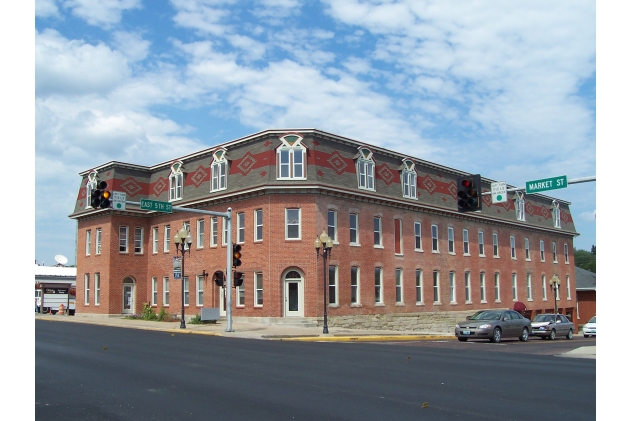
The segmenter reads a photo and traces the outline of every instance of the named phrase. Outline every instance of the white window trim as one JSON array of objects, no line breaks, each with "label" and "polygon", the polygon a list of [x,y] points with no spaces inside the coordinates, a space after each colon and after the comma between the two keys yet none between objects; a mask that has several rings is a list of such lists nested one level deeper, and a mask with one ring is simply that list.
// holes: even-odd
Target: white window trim
[{"label": "white window trim", "polygon": [[553,263],[558,263],[558,258],[557,251],[556,242],[552,242],[552,249]]},{"label": "white window trim", "polygon": [[529,239],[525,237],[524,242],[525,260],[527,261],[531,261],[531,256]]},{"label": "white window trim", "polygon": [[157,254],[158,252],[159,244],[158,231],[158,227],[152,227],[152,254]]},{"label": "white window trim", "polygon": [[480,278],[479,276],[480,282],[480,293],[481,299],[480,303],[487,303],[486,296],[486,279],[485,272],[480,272]]},{"label": "white window trim", "polygon": [[175,163],[172,167],[172,171],[169,177],[169,202],[181,200],[183,196],[183,189],[184,177],[180,166],[178,170],[174,170]]},{"label": "white window trim", "polygon": [[94,302],[95,306],[99,306],[100,304],[100,274],[101,273],[97,272],[94,275]]},{"label": "white window trim", "polygon": [[86,235],[85,254],[86,256],[90,256],[91,250],[90,251],[91,245],[91,230],[86,230]]},{"label": "white window trim", "polygon": [[546,276],[547,275],[543,274],[541,279],[542,295],[542,301],[547,301],[547,287]]},{"label": "white window trim", "polygon": [[[144,228],[140,227],[135,227],[134,230],[134,254],[143,254],[144,252]],[[140,251],[136,251],[137,247],[136,248],[137,238],[137,230],[140,230]]]},{"label": "white window trim", "polygon": [[85,306],[89,306],[90,286],[90,275],[88,274],[84,274],[84,304]]},{"label": "white window trim", "polygon": [[526,280],[527,280],[526,284],[527,288],[527,301],[533,301],[533,296],[532,291],[533,293],[532,286],[532,276],[529,272],[526,276]]},{"label": "white window trim", "polygon": [[[395,271],[395,300],[396,304],[400,305],[404,304],[404,296],[403,273],[403,268],[396,268]],[[400,300],[396,300],[397,289],[398,291],[399,289]]]},{"label": "white window trim", "polygon": [[157,302],[158,286],[158,278],[156,277],[152,277],[152,284],[151,289],[152,287],[151,296],[151,306],[157,306]]},{"label": "white window trim", "polygon": [[[374,271],[375,277],[375,288],[379,287],[379,296],[375,295],[375,305],[384,305],[383,298],[383,268],[381,267],[376,267]],[[379,275],[378,278],[380,279],[377,279],[377,274]]]},{"label": "white window trim", "polygon": [[[352,265],[351,268],[350,287],[351,285],[351,306],[361,306],[360,282],[360,267],[356,265]],[[352,300],[352,293],[353,287],[352,280],[353,282],[352,276],[353,268],[357,269],[355,270],[356,275],[356,283],[355,287],[356,291],[355,296],[356,296],[356,300],[354,303]]]},{"label": "white window trim", "polygon": [[97,228],[96,230],[95,247],[95,253],[96,255],[100,255],[101,254],[102,240],[102,230],[101,228]]},{"label": "white window trim", "polygon": [[[378,216],[374,216],[376,217],[373,217],[373,247],[376,248],[383,248],[383,224],[382,217]],[[375,244],[374,240],[374,236],[375,232],[379,234],[379,240],[378,244]],[[379,220],[379,224],[378,231],[375,231],[374,226],[375,220]]]},{"label": "white window trim", "polygon": [[[302,143],[303,138],[296,134],[292,134],[281,137],[281,144],[276,150],[277,168],[277,180],[306,180],[307,176],[306,147]],[[282,162],[282,152],[286,151],[288,160],[286,164]],[[282,172],[285,165],[288,167],[288,176],[282,176]],[[302,173],[296,175],[297,165],[301,165]],[[301,158],[301,164],[296,164],[296,157],[298,154]],[[291,140],[287,140],[291,137],[296,139]]]},{"label": "white window trim", "polygon": [[471,244],[469,238],[469,230],[467,229],[463,229],[463,255],[465,256],[469,256],[471,255],[470,250],[471,252]]},{"label": "white window trim", "polygon": [[165,307],[169,307],[170,299],[169,293],[170,291],[169,278],[165,276],[164,278],[163,276],[163,293],[162,306]]},{"label": "white window trim", "polygon": [[375,191],[375,164],[372,151],[364,147],[359,147],[359,154],[356,165],[356,171],[358,179],[358,188],[364,190]]},{"label": "white window trim", "polygon": [[569,264],[569,248],[567,243],[564,243],[564,252],[565,264]]},{"label": "white window trim", "polygon": [[206,229],[205,228],[205,220],[203,219],[198,219],[196,225],[197,225],[196,229],[197,249],[203,248],[204,246],[204,238]]},{"label": "white window trim", "polygon": [[452,227],[448,227],[448,253],[452,255],[455,255],[455,235],[454,228]]},{"label": "white window trim", "polygon": [[219,228],[218,217],[214,216],[210,218],[210,225],[209,246],[212,247],[216,247],[218,242],[218,238],[219,234],[218,233]]},{"label": "white window trim", "polygon": [[[258,301],[259,292],[260,290],[260,295],[263,299],[263,277],[262,272],[254,272],[254,289],[255,291],[253,299],[254,299],[254,307],[263,307],[263,304],[259,304]],[[260,288],[258,282],[260,279]],[[264,304],[264,299],[263,302]]]},{"label": "white window trim", "polygon": [[511,259],[516,260],[516,240],[515,236],[510,236],[510,243]]},{"label": "white window trim", "polygon": [[493,254],[494,258],[499,258],[499,238],[498,233],[493,233]]},{"label": "white window trim", "polygon": [[[415,164],[411,161],[407,159],[403,159],[403,168],[401,172],[401,181],[402,193],[404,198],[417,199],[417,191],[416,187],[417,179],[417,174],[415,168]],[[406,195],[406,189],[407,188],[408,192]]]},{"label": "white window trim", "polygon": [[570,276],[568,275],[566,275],[566,280],[567,296],[567,300],[571,300],[572,299],[571,294],[570,280]]},{"label": "white window trim", "polygon": [[[199,307],[203,306],[204,286],[204,276],[202,275],[197,275],[196,278],[196,306]],[[201,292],[201,297],[202,299],[200,301],[200,294]]]},{"label": "white window trim", "polygon": [[[327,233],[333,242],[335,244],[339,244],[338,231],[338,214],[337,210],[333,209],[328,209],[327,214]],[[331,222],[330,218],[333,214],[333,223],[331,226]]]},{"label": "white window trim", "polygon": [[515,206],[516,212],[516,219],[519,221],[525,221],[525,201],[524,199],[523,192],[516,192]]},{"label": "white window trim", "polygon": [[226,217],[222,217],[222,246],[226,246],[227,244],[227,236],[228,232],[227,225],[227,219]]},{"label": "white window trim", "polygon": [[170,225],[168,225],[170,224],[164,225],[164,234],[163,241],[164,239],[163,247],[163,251],[165,252],[169,252],[170,250]]},{"label": "white window trim", "polygon": [[432,273],[432,287],[433,301],[434,305],[440,305],[442,304],[440,300],[441,299],[440,290],[440,272],[436,270],[435,269]]},{"label": "white window trim", "polygon": [[495,272],[494,275],[494,294],[495,302],[497,303],[501,303],[501,291],[500,289],[501,283],[499,275],[499,272]]},{"label": "white window trim", "polygon": [[[422,222],[418,221],[414,221],[414,229],[415,247],[415,251],[419,252],[423,252],[422,243]],[[418,238],[419,247],[418,248],[416,247],[417,239]],[[418,235],[416,230],[418,225]]]},{"label": "white window trim", "polygon": [[[350,245],[357,246],[361,245],[360,244],[359,239],[359,216],[357,212],[353,212],[349,214],[349,238],[351,238]],[[352,240],[352,235],[350,235],[353,231],[352,224],[353,217],[355,221],[355,237],[356,241],[354,243]]]},{"label": "white window trim", "polygon": [[228,162],[226,156],[226,152],[224,148],[219,149],[213,153],[213,160],[211,165],[211,169],[210,192],[215,192],[227,189]]},{"label": "white window trim", "polygon": [[[338,269],[338,265],[328,265],[328,288],[327,292],[328,296],[328,307],[337,307],[339,304],[339,292]],[[331,292],[331,287],[335,291],[333,298]],[[331,269],[333,269],[333,276],[331,276]]]},{"label": "white window trim", "polygon": [[243,284],[235,287],[236,306],[241,308],[245,307],[245,285]]},{"label": "white window trim", "polygon": [[432,223],[431,228],[432,248],[432,253],[439,253],[439,248],[438,229],[438,225]]},{"label": "white window trim", "polygon": [[[254,242],[259,242],[263,240],[263,210],[261,209],[255,209],[254,212],[254,221],[255,219],[254,228],[254,232],[253,239],[254,237]],[[260,237],[259,238],[258,232],[259,226],[261,231]],[[260,215],[259,217],[259,213],[260,211]]]},{"label": "white window trim", "polygon": [[[119,253],[126,254],[130,253],[129,252],[129,227],[127,226],[119,226],[119,249]],[[120,250],[121,248],[122,242],[121,244],[122,239],[121,237],[123,232],[124,230],[124,246],[125,250],[123,251]]]},{"label": "white window trim", "polygon": [[245,212],[240,212],[238,213],[237,214],[237,237],[236,242],[242,245],[245,241]]},{"label": "white window trim", "polygon": [[[484,232],[481,230],[479,230],[478,233],[478,249],[479,257],[485,257],[484,242]],[[481,250],[481,254],[480,252]]]},{"label": "white window trim", "polygon": [[449,275],[450,299],[450,304],[454,305],[457,304],[457,296],[456,285],[455,272],[450,270]]},{"label": "white window trim", "polygon": [[517,275],[516,273],[512,273],[512,286],[513,300],[514,302],[518,301],[518,292]]},{"label": "white window trim", "polygon": [[[415,272],[415,291],[417,299],[416,304],[419,305],[424,305],[424,295],[423,274],[423,270],[421,269],[416,269]],[[419,295],[420,297],[420,302],[418,299]]]},{"label": "white window trim", "polygon": [[545,244],[543,240],[540,240],[540,260],[541,262],[545,262]]},{"label": "white window trim", "polygon": [[[285,240],[292,241],[297,241],[301,240],[301,208],[285,208]],[[292,211],[296,210],[298,211],[298,219],[297,224],[291,224],[292,226],[297,225],[298,227],[298,237],[296,238],[289,238],[288,234],[289,234],[289,219],[288,213],[291,209]]]},{"label": "white window trim", "polygon": [[464,285],[465,283],[465,304],[472,304],[471,283],[471,272],[469,271],[465,271],[464,280],[465,280]]}]

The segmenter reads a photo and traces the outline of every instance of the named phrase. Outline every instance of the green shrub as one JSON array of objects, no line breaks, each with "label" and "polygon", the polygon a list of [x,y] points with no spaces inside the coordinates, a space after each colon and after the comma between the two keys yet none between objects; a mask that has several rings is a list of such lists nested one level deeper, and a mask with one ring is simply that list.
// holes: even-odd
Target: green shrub
[{"label": "green shrub", "polygon": [[198,314],[195,315],[195,316],[190,319],[189,323],[192,324],[203,324],[203,322],[200,315]]},{"label": "green shrub", "polygon": [[157,320],[162,321],[171,321],[172,318],[170,314],[169,315],[164,307],[162,307],[161,306],[160,311],[157,316]]},{"label": "green shrub", "polygon": [[149,303],[143,303],[142,315],[142,319],[147,320],[156,320],[159,318],[158,317],[155,313],[153,308],[151,307]]}]

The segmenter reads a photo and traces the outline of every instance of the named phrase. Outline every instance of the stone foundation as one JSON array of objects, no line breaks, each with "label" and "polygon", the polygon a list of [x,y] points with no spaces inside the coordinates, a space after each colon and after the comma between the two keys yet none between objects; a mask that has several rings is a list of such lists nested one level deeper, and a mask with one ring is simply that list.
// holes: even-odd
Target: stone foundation
[{"label": "stone foundation", "polygon": [[[447,312],[431,312],[368,315],[346,316],[329,316],[327,320],[329,327],[338,327],[352,329],[380,330],[450,334],[454,333],[456,323],[465,320],[466,316],[472,315],[472,311],[451,311]],[[323,322],[320,318],[319,323]]]}]

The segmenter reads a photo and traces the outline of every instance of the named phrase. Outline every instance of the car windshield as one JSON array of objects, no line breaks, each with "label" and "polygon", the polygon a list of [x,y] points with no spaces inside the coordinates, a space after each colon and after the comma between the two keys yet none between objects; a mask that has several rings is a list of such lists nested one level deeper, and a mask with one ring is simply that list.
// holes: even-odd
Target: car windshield
[{"label": "car windshield", "polygon": [[541,315],[536,315],[532,321],[535,322],[553,322],[554,320],[554,316],[552,315],[545,315],[539,314]]},{"label": "car windshield", "polygon": [[503,311],[497,311],[490,310],[492,311],[481,311],[471,316],[470,320],[500,320],[501,315]]},{"label": "car windshield", "polygon": [[596,323],[596,316],[595,316],[591,318],[588,322],[589,323]]}]

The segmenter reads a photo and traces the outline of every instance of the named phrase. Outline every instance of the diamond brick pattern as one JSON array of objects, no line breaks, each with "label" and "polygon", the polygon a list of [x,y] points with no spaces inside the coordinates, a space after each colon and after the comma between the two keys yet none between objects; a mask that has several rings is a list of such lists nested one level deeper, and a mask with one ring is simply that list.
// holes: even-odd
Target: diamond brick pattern
[{"label": "diamond brick pattern", "polygon": [[482,200],[484,204],[486,204],[487,207],[490,207],[492,204],[492,197],[491,199],[490,195],[484,195],[486,196],[482,196]]},{"label": "diamond brick pattern", "polygon": [[385,163],[384,162],[377,170],[377,175],[388,185],[390,185],[393,181],[395,179],[395,175]]},{"label": "diamond brick pattern", "polygon": [[130,196],[132,197],[139,193],[142,189],[140,185],[131,177],[129,177],[122,182],[121,185],[122,190]]},{"label": "diamond brick pattern", "polygon": [[252,155],[250,151],[248,151],[242,158],[237,166],[237,167],[242,175],[246,176],[247,175],[257,162],[253,155]]},{"label": "diamond brick pattern", "polygon": [[533,216],[534,214],[534,208],[530,202],[526,202],[525,209],[528,214],[528,215]]},{"label": "diamond brick pattern", "polygon": [[327,161],[338,175],[341,175],[348,166],[347,162],[341,156],[336,150],[330,157]]},{"label": "diamond brick pattern", "polygon": [[507,202],[503,202],[502,205],[506,210],[507,211],[509,211],[511,209],[512,205],[513,204],[509,201],[505,201]]},{"label": "diamond brick pattern", "polygon": [[166,190],[168,185],[167,181],[163,178],[162,177],[154,184],[153,189],[155,196],[159,196]]},{"label": "diamond brick pattern", "polygon": [[421,181],[421,186],[431,194],[436,190],[436,185],[435,183],[429,175],[425,175],[427,176]]},{"label": "diamond brick pattern", "polygon": [[264,144],[264,148],[265,146],[266,148],[270,146],[272,143],[272,142],[268,140],[268,142],[267,140]]},{"label": "diamond brick pattern", "polygon": [[560,218],[564,223],[568,223],[570,220],[571,219],[569,215],[565,212],[561,211],[561,214]]},{"label": "diamond brick pattern", "polygon": [[209,172],[201,165],[200,165],[191,177],[191,180],[195,187],[199,187],[204,181],[208,180],[208,178]]},{"label": "diamond brick pattern", "polygon": [[551,215],[547,208],[544,206],[542,206],[541,209],[541,215],[546,219],[548,219]]},{"label": "diamond brick pattern", "polygon": [[452,181],[449,185],[447,189],[451,196],[455,199],[457,199],[457,188],[456,183]]}]

